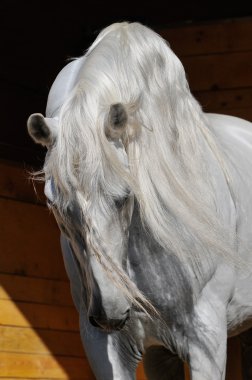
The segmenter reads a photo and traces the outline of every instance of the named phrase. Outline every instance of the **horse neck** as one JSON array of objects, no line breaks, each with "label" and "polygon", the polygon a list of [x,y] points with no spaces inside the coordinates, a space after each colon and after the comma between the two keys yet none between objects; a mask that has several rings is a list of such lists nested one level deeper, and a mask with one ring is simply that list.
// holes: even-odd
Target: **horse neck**
[{"label": "horse neck", "polygon": [[[157,267],[161,270],[164,266],[184,268],[183,273],[184,282],[189,281],[194,288],[196,293],[204,284],[218,263],[218,258],[209,271],[209,259],[202,253],[200,270],[202,274],[201,278],[195,279],[195,269],[188,258],[184,257],[182,261],[177,257],[174,259],[175,254],[171,251],[163,249],[154,238],[150,230],[148,233],[143,226],[138,205],[136,201],[130,229],[129,250],[129,267],[131,268],[132,276],[139,276],[139,273],[135,273],[134,267],[140,267],[147,268],[151,265]],[[204,158],[207,164],[206,168],[213,195],[213,206],[216,210],[220,224],[230,231],[235,238],[236,220],[236,215],[235,206],[231,195],[229,186],[225,172],[218,158],[210,147],[203,135],[199,132],[199,138],[198,143],[203,145]],[[189,237],[188,244],[188,250],[193,250],[193,246]]]}]

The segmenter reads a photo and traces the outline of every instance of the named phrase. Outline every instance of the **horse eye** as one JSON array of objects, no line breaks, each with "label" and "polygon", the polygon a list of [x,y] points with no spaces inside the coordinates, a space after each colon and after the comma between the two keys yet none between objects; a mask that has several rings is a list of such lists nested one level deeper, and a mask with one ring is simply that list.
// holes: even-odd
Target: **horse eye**
[{"label": "horse eye", "polygon": [[126,196],[122,198],[118,198],[114,200],[115,207],[119,210],[123,207],[128,199],[128,196]]}]

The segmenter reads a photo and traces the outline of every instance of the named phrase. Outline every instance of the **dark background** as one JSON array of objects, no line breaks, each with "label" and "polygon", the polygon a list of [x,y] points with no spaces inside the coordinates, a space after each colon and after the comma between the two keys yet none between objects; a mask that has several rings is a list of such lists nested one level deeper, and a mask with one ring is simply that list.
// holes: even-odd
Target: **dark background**
[{"label": "dark background", "polygon": [[0,158],[41,166],[43,162],[44,150],[32,142],[26,131],[26,120],[31,113],[38,112],[44,113],[48,92],[56,75],[66,63],[67,58],[81,55],[91,43],[102,28],[113,22],[122,21],[139,21],[155,29],[181,24],[207,22],[213,20],[247,17],[252,16],[252,1],[209,1],[199,0],[191,1],[179,0],[167,1],[157,0],[141,2],[133,1],[102,1],[98,0],[76,1],[29,1],[0,0],[0,18],[2,65],[0,73],[1,77],[1,117]]}]

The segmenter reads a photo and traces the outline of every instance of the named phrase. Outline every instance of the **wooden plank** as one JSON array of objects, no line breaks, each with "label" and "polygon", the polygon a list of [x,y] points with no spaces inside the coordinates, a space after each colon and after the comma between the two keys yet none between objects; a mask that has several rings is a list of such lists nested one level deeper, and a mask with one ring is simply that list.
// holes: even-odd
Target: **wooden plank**
[{"label": "wooden plank", "polygon": [[[137,368],[137,380],[145,380],[147,379],[145,375],[144,369],[143,362],[140,362]],[[190,371],[189,367],[185,362],[184,366],[185,376],[185,380],[190,380]]]},{"label": "wooden plank", "polygon": [[252,87],[252,51],[248,52],[239,52],[204,56],[188,57],[184,57],[182,60],[186,72],[190,87],[192,91],[201,91],[247,87]]},{"label": "wooden plank", "polygon": [[0,299],[31,302],[56,305],[73,306],[73,301],[70,292],[70,288],[69,281],[59,281],[43,279],[34,278],[22,276],[5,274],[0,274]]},{"label": "wooden plank", "polygon": [[242,374],[241,353],[241,348],[240,344],[239,337],[234,337],[229,339],[228,338],[227,353],[227,363],[226,380],[242,380]]},{"label": "wooden plank", "polygon": [[59,240],[59,230],[52,214],[44,207],[4,199],[0,199],[0,267],[2,273],[10,273],[52,279],[66,280],[67,276],[65,270],[62,257]]},{"label": "wooden plank", "polygon": [[140,362],[137,368],[136,375],[137,373],[137,380],[147,380],[146,376],[145,375],[144,369],[143,362]]},{"label": "wooden plank", "polygon": [[252,41],[251,37],[252,33],[252,18],[242,19],[225,20],[227,21],[205,23],[181,26],[170,28],[161,29],[157,31],[170,43],[172,50],[179,56],[197,55],[213,53],[228,52],[250,50],[252,50]]},{"label": "wooden plank", "polygon": [[190,368],[188,364],[186,363],[184,363],[184,370],[185,380],[190,380]]},{"label": "wooden plank", "polygon": [[48,354],[69,356],[78,357],[84,357],[84,351],[81,342],[79,332],[72,332],[45,330],[36,328],[36,330],[30,328],[7,326],[0,326],[0,352],[7,352],[24,353],[35,354]]},{"label": "wooden plank", "polygon": [[0,376],[3,377],[33,378],[35,379],[39,378],[54,379],[88,380],[95,379],[87,362],[84,358],[73,358],[57,356],[53,357],[49,355],[34,355],[26,354],[6,353],[0,352]]},{"label": "wooden plank", "polygon": [[250,328],[239,335],[241,353],[241,357],[242,371],[244,380],[251,380],[252,368],[252,359],[251,361],[252,355],[252,328]]},{"label": "wooden plank", "polygon": [[0,197],[5,197],[23,201],[35,203],[40,204],[45,204],[45,197],[43,193],[43,183],[41,182],[31,180],[31,175],[32,169],[27,167],[8,162],[0,161]]},{"label": "wooden plank", "polygon": [[51,329],[70,331],[79,331],[79,321],[77,312],[74,307],[57,306],[34,304],[19,302],[14,303],[8,300],[0,300],[0,325],[7,325],[12,326],[27,327]]},{"label": "wooden plank", "polygon": [[252,108],[252,88],[241,88],[239,89],[221,90],[213,91],[195,92],[194,95],[203,107],[205,109],[209,111],[209,112],[214,111],[219,111],[223,113],[227,112],[233,109],[248,108]]}]

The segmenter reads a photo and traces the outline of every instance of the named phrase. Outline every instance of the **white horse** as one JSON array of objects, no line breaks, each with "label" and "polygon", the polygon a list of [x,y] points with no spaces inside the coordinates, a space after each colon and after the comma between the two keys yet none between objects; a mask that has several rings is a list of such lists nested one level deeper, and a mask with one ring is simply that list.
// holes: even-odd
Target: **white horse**
[{"label": "white horse", "polygon": [[75,304],[80,316],[81,335],[87,355],[97,380],[133,380],[138,362],[143,358],[147,377],[151,380],[183,378],[183,371],[177,365],[177,356],[189,363],[192,380],[225,379],[225,373],[227,336],[236,334],[251,326],[252,306],[251,234],[252,218],[252,123],[234,117],[214,114],[205,114],[190,92],[182,64],[162,38],[151,30],[137,23],[116,23],[103,30],[84,56],[72,61],[59,74],[50,91],[45,119],[41,114],[32,114],[28,120],[28,130],[35,142],[45,145],[48,149],[44,167],[46,195],[62,232],[62,248]]}]

